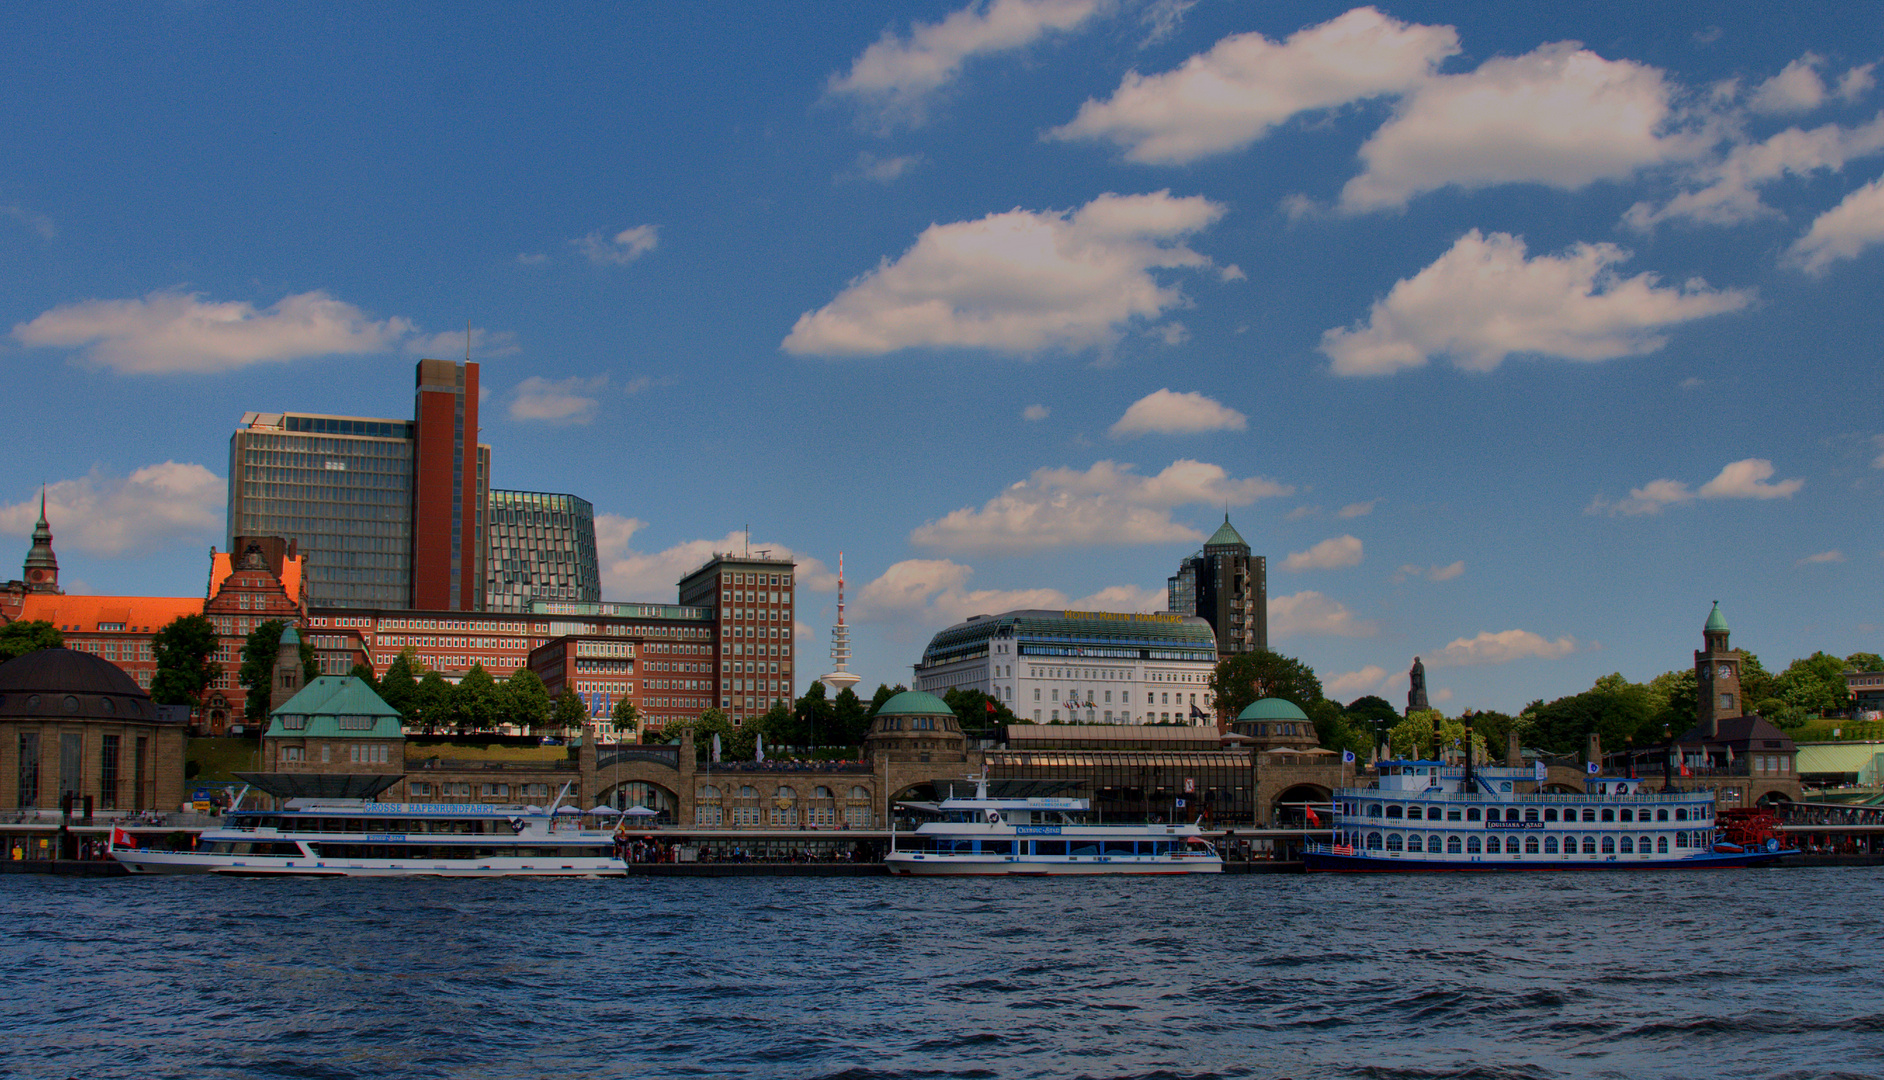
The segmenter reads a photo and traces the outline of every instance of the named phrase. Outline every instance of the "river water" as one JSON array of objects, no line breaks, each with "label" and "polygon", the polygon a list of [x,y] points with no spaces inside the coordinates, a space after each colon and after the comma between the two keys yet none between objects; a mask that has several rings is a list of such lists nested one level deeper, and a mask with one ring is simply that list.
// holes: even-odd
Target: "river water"
[{"label": "river water", "polygon": [[11,990],[0,1018],[0,1074],[19,1077],[241,1078],[961,1077],[1234,1078],[1867,1077],[1884,1073],[1884,992],[1879,989],[1884,872],[1864,868],[1779,871],[1351,877],[1233,876],[1174,879],[641,879],[588,882],[0,878],[0,967]]}]

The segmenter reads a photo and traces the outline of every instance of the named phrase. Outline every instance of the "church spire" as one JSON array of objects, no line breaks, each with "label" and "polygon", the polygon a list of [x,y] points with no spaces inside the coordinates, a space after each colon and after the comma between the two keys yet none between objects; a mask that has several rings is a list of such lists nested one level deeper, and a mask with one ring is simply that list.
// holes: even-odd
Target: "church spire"
[{"label": "church spire", "polygon": [[24,579],[29,592],[57,594],[61,593],[58,583],[58,565],[52,544],[53,539],[46,514],[46,491],[42,485],[41,506],[40,513],[32,535],[32,543],[24,563]]}]

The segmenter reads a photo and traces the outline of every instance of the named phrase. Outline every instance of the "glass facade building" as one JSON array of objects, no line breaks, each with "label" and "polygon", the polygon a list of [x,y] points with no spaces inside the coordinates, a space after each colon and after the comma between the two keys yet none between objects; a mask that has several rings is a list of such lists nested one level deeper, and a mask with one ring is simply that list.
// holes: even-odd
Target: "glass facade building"
[{"label": "glass facade building", "polygon": [[398,607],[407,605],[411,586],[413,440],[409,421],[295,414],[248,413],[230,441],[228,547],[241,535],[295,538],[308,566],[310,600],[326,605],[350,607]]},{"label": "glass facade building", "polygon": [[489,493],[485,602],[487,611],[530,612],[532,602],[599,603],[601,590],[592,504],[573,495],[492,489]]}]

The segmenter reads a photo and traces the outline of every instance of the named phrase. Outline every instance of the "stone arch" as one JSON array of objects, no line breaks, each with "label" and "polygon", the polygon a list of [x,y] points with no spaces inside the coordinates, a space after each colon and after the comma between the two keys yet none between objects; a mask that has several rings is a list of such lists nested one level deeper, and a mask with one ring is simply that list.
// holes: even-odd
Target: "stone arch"
[{"label": "stone arch", "polygon": [[1319,784],[1308,782],[1299,782],[1278,793],[1270,804],[1270,822],[1277,827],[1296,827],[1308,824],[1301,803],[1326,803],[1332,800],[1332,789]]},{"label": "stone arch", "polygon": [[680,822],[681,800],[679,793],[658,781],[639,779],[625,779],[598,791],[598,803],[623,810],[635,805],[658,810],[658,817],[632,817],[623,819],[631,829],[638,824],[674,825]]},{"label": "stone arch", "polygon": [[1540,786],[1540,793],[1547,794],[1585,794],[1584,789],[1569,784],[1553,781]]},{"label": "stone arch", "polygon": [[1757,801],[1757,805],[1765,807],[1771,807],[1779,805],[1790,804],[1793,800],[1790,794],[1781,790],[1769,790],[1760,796]]}]

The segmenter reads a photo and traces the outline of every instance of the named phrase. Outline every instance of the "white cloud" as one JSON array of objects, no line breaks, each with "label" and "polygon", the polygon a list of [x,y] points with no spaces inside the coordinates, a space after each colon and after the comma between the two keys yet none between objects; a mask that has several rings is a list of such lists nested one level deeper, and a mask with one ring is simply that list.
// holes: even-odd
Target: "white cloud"
[{"label": "white cloud", "polygon": [[1699,488],[1699,497],[1707,499],[1761,499],[1788,498],[1802,488],[1805,480],[1796,478],[1774,483],[1767,482],[1776,470],[1769,460],[1751,458],[1727,464],[1718,475]]},{"label": "white cloud", "polygon": [[1705,380],[1695,376],[1691,376],[1683,379],[1678,385],[1679,389],[1686,391],[1697,389],[1705,384]]},{"label": "white cloud", "polygon": [[[164,541],[194,540],[206,546],[223,540],[227,482],[201,465],[168,461],[134,470],[128,477],[111,476],[97,469],[83,477],[55,482],[46,487],[46,511],[57,551],[73,549],[101,556],[137,555]],[[39,497],[37,492],[26,501],[0,508],[0,533],[29,536],[39,515]]]},{"label": "white cloud", "polygon": [[1192,392],[1178,393],[1163,388],[1133,403],[1109,430],[1111,436],[1120,438],[1150,433],[1189,434],[1228,430],[1243,431],[1247,425],[1247,416],[1199,393]]},{"label": "white cloud", "polygon": [[566,425],[586,425],[596,418],[600,400],[593,396],[606,388],[609,376],[600,375],[588,378],[576,376],[553,380],[533,375],[519,383],[509,409],[511,419],[521,421],[538,421]]},{"label": "white cloud", "polygon": [[1269,598],[1267,606],[1269,635],[1273,639],[1312,636],[1370,637],[1378,633],[1378,625],[1371,621],[1359,619],[1343,604],[1315,591],[1304,591],[1295,594]]},{"label": "white cloud", "polygon": [[57,230],[52,219],[42,214],[30,211],[16,204],[0,205],[0,217],[7,217],[38,236],[43,240],[49,240],[56,236]]},{"label": "white cloud", "polygon": [[1186,15],[1198,0],[1150,0],[1141,14],[1140,23],[1147,28],[1147,35],[1143,45],[1147,46],[1167,40],[1180,26]]},{"label": "white cloud", "polygon": [[1802,557],[1796,565],[1839,563],[1847,561],[1845,556],[1840,550],[1830,550]]},{"label": "white cloud", "polygon": [[1213,262],[1178,241],[1219,219],[1223,206],[1198,196],[1175,198],[1162,191],[1143,195],[1103,194],[1074,212],[1011,210],[972,221],[928,226],[909,250],[856,278],[824,308],[801,315],[781,346],[790,353],[841,356],[877,355],[917,347],[979,348],[1021,355],[1057,350],[1069,353],[1112,346],[1128,323],[1153,321],[1188,302],[1177,287],[1159,283],[1153,269],[1208,269]]},{"label": "white cloud", "polygon": [[1838,96],[1848,101],[1853,101],[1874,89],[1876,85],[1875,70],[1877,65],[1873,63],[1851,68],[1839,79],[1836,91]]},{"label": "white cloud", "polygon": [[921,155],[916,154],[880,157],[868,151],[862,151],[851,169],[840,175],[839,179],[862,180],[887,184],[905,175],[921,163],[923,159]]},{"label": "white cloud", "polygon": [[1802,57],[1787,64],[1780,73],[1760,84],[1748,98],[1748,107],[1756,112],[1770,114],[1806,112],[1817,108],[1824,102],[1827,91],[1818,71],[1824,62],[1823,58],[1808,52]]},{"label": "white cloud", "polygon": [[951,624],[979,614],[994,614],[1009,610],[1036,608],[1065,610],[1069,605],[1065,594],[1055,589],[1008,590],[969,590],[964,587],[973,568],[948,560],[913,559],[896,563],[858,592],[854,607],[857,622],[919,622]]},{"label": "white cloud", "polygon": [[1867,248],[1884,242],[1884,177],[1870,182],[1850,193],[1836,206],[1818,216],[1805,234],[1788,249],[1787,258],[1789,263],[1811,274],[1822,274],[1836,261],[1855,258]]},{"label": "white cloud", "polygon": [[[430,335],[418,334],[406,340],[402,349],[409,355],[434,358],[455,358],[465,353],[467,342],[465,331],[450,330]],[[470,354],[473,359],[480,359],[513,355],[521,351],[514,333],[506,331],[494,332],[475,327],[470,329]]]},{"label": "white cloud", "polygon": [[1041,468],[978,508],[964,507],[919,527],[910,534],[913,544],[946,553],[1018,553],[1078,546],[1142,544],[1202,541],[1205,535],[1172,519],[1172,509],[1189,504],[1244,505],[1261,498],[1289,494],[1293,489],[1262,478],[1232,479],[1221,466],[1181,458],[1153,477],[1139,476],[1131,465],[1103,459],[1085,471],[1068,468]]},{"label": "white cloud", "polygon": [[[1877,468],[1884,469],[1884,453],[1880,453],[1872,462],[1872,467]],[[1882,448],[1884,448],[1884,435],[1873,436],[1872,442]]]},{"label": "white cloud", "polygon": [[378,353],[389,350],[414,329],[405,319],[371,320],[359,309],[319,291],[287,296],[264,310],[245,302],[207,302],[198,294],[156,291],[140,299],[83,301],[57,307],[13,328],[12,336],[24,345],[80,349],[85,361],[126,374],[221,373],[260,363],[281,362],[327,355]]},{"label": "white cloud", "polygon": [[1579,244],[1559,256],[1528,257],[1523,239],[1502,232],[1484,235],[1474,228],[1418,275],[1397,282],[1385,299],[1374,301],[1366,325],[1326,330],[1320,348],[1340,375],[1377,375],[1425,365],[1433,355],[1447,355],[1458,369],[1490,372],[1514,353],[1592,362],[1652,352],[1666,344],[1665,330],[1686,321],[1745,308],[1754,298],[1749,290],[1715,290],[1696,278],[1676,287],[1663,287],[1653,272],[1624,278],[1610,268],[1632,256],[1611,244]]},{"label": "white cloud", "polygon": [[1037,422],[1045,420],[1050,414],[1050,410],[1047,406],[1039,404],[1033,404],[1025,407],[1022,411],[1022,419],[1031,422]]},{"label": "white cloud", "polygon": [[[595,515],[597,546],[604,597],[615,600],[672,603],[680,578],[703,565],[717,553],[746,551],[747,537],[743,531],[734,531],[719,539],[685,541],[655,553],[636,551],[632,545],[633,536],[648,525],[642,520],[609,513]],[[752,550],[766,549],[772,557],[795,560],[795,589],[827,592],[836,590],[836,577],[820,560],[803,555],[781,543],[752,543]]]},{"label": "white cloud", "polygon": [[1708,147],[1704,136],[1672,128],[1671,90],[1658,69],[1626,60],[1609,61],[1570,42],[1544,45],[1524,56],[1488,60],[1472,72],[1421,79],[1401,102],[1393,118],[1379,128],[1359,150],[1365,169],[1343,187],[1340,209],[1357,212],[1403,207],[1415,195],[1449,186],[1473,189],[1508,183],[1533,183],[1574,191],[1600,180],[1625,180],[1641,169],[1694,158]]},{"label": "white cloud", "polygon": [[1409,25],[1365,6],[1276,42],[1254,32],[1225,37],[1207,52],[1192,56],[1176,70],[1152,76],[1128,73],[1108,101],[1087,100],[1072,121],[1050,133],[1055,138],[1105,140],[1122,147],[1130,160],[1159,164],[1181,164],[1247,147],[1296,114],[1332,108],[1373,97],[1404,92],[1431,76],[1440,61],[1459,52],[1458,34],[1450,27]]},{"label": "white cloud", "polygon": [[1458,666],[1499,664],[1525,659],[1557,659],[1577,651],[1579,645],[1573,637],[1562,636],[1553,641],[1531,631],[1514,629],[1501,632],[1481,632],[1473,638],[1457,638],[1430,659],[1431,666]]},{"label": "white cloud", "polygon": [[1805,480],[1796,478],[1774,483],[1768,482],[1776,470],[1771,462],[1765,459],[1749,458],[1727,464],[1714,478],[1695,490],[1686,482],[1670,479],[1660,479],[1630,490],[1628,498],[1611,503],[1599,494],[1585,511],[1591,514],[1636,516],[1658,514],[1668,506],[1688,504],[1698,499],[1761,499],[1788,498],[1802,488]]},{"label": "white cloud", "polygon": [[1324,682],[1323,688],[1326,695],[1330,700],[1347,701],[1371,694],[1380,694],[1392,680],[1392,673],[1377,665],[1367,665],[1357,671],[1337,675]]},{"label": "white cloud", "polygon": [[935,95],[958,78],[965,63],[974,57],[1022,50],[1054,32],[1069,32],[1112,6],[1108,0],[987,0],[971,3],[934,23],[913,23],[906,38],[889,29],[852,62],[848,73],[830,78],[829,92],[851,97],[885,128],[901,123],[921,124]]},{"label": "white cloud", "polygon": [[1321,541],[1306,551],[1292,553],[1284,560],[1283,569],[1292,572],[1301,572],[1309,570],[1346,568],[1360,564],[1363,559],[1363,542],[1350,534]]},{"label": "white cloud", "polygon": [[1760,199],[1759,188],[1788,176],[1803,177],[1816,172],[1840,172],[1847,162],[1884,153],[1884,113],[1866,124],[1852,128],[1830,123],[1813,129],[1788,128],[1760,142],[1737,142],[1722,156],[1696,166],[1692,177],[1700,185],[1682,191],[1658,207],[1646,201],[1634,204],[1622,219],[1627,226],[1645,231],[1664,221],[1679,220],[1702,224],[1729,225],[1779,214]]},{"label": "white cloud", "polygon": [[647,224],[628,228],[607,239],[599,230],[570,242],[575,248],[596,265],[625,265],[656,249],[658,245],[659,225]]},{"label": "white cloud", "polygon": [[1412,564],[1402,565],[1392,579],[1393,583],[1398,584],[1410,579],[1417,578],[1435,582],[1440,582],[1452,580],[1462,575],[1465,568],[1464,561],[1460,560],[1448,565],[1424,567]]},{"label": "white cloud", "polygon": [[1292,522],[1318,516],[1322,511],[1322,507],[1314,505],[1302,505],[1292,509],[1285,514],[1285,520]]},{"label": "white cloud", "polygon": [[1336,516],[1341,519],[1351,519],[1370,515],[1384,499],[1376,498],[1367,501],[1348,504],[1344,506],[1337,512]]}]

